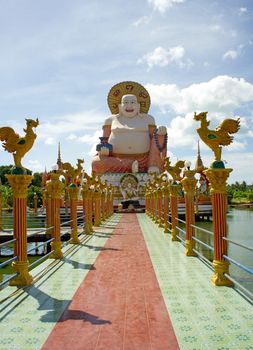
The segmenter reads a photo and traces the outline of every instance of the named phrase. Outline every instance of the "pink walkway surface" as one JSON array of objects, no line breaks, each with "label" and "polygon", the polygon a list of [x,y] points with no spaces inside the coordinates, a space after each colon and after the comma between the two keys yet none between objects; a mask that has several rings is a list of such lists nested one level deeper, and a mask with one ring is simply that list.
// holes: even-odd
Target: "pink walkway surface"
[{"label": "pink walkway surface", "polygon": [[63,314],[42,348],[44,350],[88,350],[92,349],[101,350],[117,350],[121,349],[128,350],[156,350],[179,349],[175,335],[152,265],[137,219],[135,214],[124,214],[94,264],[94,269],[90,271],[76,292],[70,305]]}]

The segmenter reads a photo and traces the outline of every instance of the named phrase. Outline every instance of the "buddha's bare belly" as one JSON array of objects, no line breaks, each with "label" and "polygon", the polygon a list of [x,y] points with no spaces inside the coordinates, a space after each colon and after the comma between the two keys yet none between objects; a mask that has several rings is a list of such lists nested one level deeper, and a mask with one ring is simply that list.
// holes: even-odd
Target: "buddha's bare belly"
[{"label": "buddha's bare belly", "polygon": [[139,154],[148,152],[150,148],[150,142],[149,135],[148,131],[143,131],[129,130],[128,128],[127,132],[122,131],[118,131],[112,130],[109,138],[108,142],[113,145],[113,153],[120,154],[128,154],[130,155],[135,154]]}]

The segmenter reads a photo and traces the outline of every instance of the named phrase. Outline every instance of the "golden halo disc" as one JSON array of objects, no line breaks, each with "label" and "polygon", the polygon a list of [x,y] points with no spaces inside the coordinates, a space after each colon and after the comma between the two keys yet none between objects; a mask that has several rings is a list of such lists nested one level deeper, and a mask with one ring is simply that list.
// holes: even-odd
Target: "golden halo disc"
[{"label": "golden halo disc", "polygon": [[118,106],[121,102],[121,99],[123,95],[132,94],[136,96],[138,101],[140,104],[140,112],[143,113],[148,113],[148,112],[150,105],[150,96],[147,90],[140,84],[136,82],[128,81],[124,81],[126,82],[121,82],[115,85],[110,89],[107,100],[108,104],[109,107],[112,114],[118,114],[119,110]]}]

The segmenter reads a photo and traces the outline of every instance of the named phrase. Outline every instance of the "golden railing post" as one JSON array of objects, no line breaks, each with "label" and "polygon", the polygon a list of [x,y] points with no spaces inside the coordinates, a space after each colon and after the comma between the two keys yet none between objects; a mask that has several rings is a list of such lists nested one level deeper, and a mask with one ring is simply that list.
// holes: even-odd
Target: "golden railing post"
[{"label": "golden railing post", "polygon": [[168,184],[166,184],[163,186],[163,190],[164,206],[164,233],[169,233],[169,226],[168,222],[169,216],[168,218],[169,210],[169,195],[170,193]]},{"label": "golden railing post", "polygon": [[100,219],[101,214],[100,201],[101,194],[100,196],[100,191],[99,189],[95,189],[94,193],[93,197],[94,195],[94,225],[96,226],[100,226],[101,222]]},{"label": "golden railing post", "polygon": [[102,189],[101,198],[101,220],[104,221],[105,219],[105,206],[106,194],[104,186]]},{"label": "golden railing post", "polygon": [[68,186],[68,190],[70,202],[70,206],[71,224],[71,238],[70,243],[73,244],[80,244],[80,241],[78,237],[77,217],[77,208],[78,192],[79,190],[77,186],[73,183],[72,183]]},{"label": "golden railing post", "polygon": [[37,215],[38,211],[38,197],[36,193],[35,192],[33,197],[34,207],[34,214]]},{"label": "golden railing post", "polygon": [[29,274],[28,269],[29,263],[27,257],[27,189],[33,178],[31,175],[15,174],[17,175],[6,175],[7,179],[11,186],[13,191],[13,217],[14,221],[13,236],[16,241],[14,244],[14,255],[17,256],[17,260],[12,263],[13,270],[19,274],[8,283],[12,286],[26,286],[32,284],[33,280],[32,276]]},{"label": "golden railing post", "polygon": [[93,227],[93,201],[94,195],[93,197],[94,189],[95,188],[90,188],[89,191],[88,199],[89,213],[89,221],[90,231],[91,233],[94,232]]},{"label": "golden railing post", "polygon": [[2,192],[0,188],[0,230],[2,230],[3,226],[2,228],[3,223],[2,216],[2,202],[3,204],[2,199]]},{"label": "golden railing post", "polygon": [[91,226],[89,221],[90,217],[89,212],[89,199],[90,191],[86,182],[85,181],[82,189],[83,205],[84,216],[85,228],[85,234],[91,234],[92,232],[90,226]]},{"label": "golden railing post", "polygon": [[178,200],[180,185],[176,183],[172,183],[169,187],[170,191],[170,197],[171,217],[171,221],[172,227],[171,231],[172,237],[172,241],[179,241],[178,237],[178,228],[177,230],[178,222]]},{"label": "golden railing post", "polygon": [[197,255],[193,250],[195,246],[195,242],[192,238],[194,235],[194,229],[191,225],[195,225],[195,217],[194,198],[196,185],[197,181],[194,176],[196,172],[197,171],[191,170],[185,170],[184,173],[184,177],[181,181],[181,182],[183,186],[185,202],[185,226],[186,230],[185,243],[186,250],[185,251],[186,256],[197,256]]},{"label": "golden railing post", "polygon": [[63,255],[61,248],[60,225],[60,201],[61,195],[63,191],[64,185],[59,179],[59,174],[55,172],[56,173],[50,173],[50,177],[51,179],[52,180],[47,183],[47,190],[49,193],[51,197],[51,222],[53,226],[52,233],[52,237],[55,240],[51,242],[51,248],[53,252],[50,256],[50,258],[56,259],[60,259],[64,256]]},{"label": "golden railing post", "polygon": [[212,205],[212,209],[214,241],[214,259],[213,261],[214,273],[211,279],[212,283],[218,286],[231,286],[232,282],[224,275],[229,273],[229,262],[224,259],[223,255],[227,255],[227,242],[222,238],[227,236],[227,222],[226,218],[227,206],[227,199],[226,182],[232,169],[219,168],[210,168],[204,171],[211,186]]},{"label": "golden railing post", "polygon": [[162,195],[162,190],[160,186],[159,186],[157,190],[157,195],[158,211],[157,220],[158,226],[162,228],[163,226],[163,225],[162,218],[163,220],[162,209],[163,205],[162,200],[163,196]]}]

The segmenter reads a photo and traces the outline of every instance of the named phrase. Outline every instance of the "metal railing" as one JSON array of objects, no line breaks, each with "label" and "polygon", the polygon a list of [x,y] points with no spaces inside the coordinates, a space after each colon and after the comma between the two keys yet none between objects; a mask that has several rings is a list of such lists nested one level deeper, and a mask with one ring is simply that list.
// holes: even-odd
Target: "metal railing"
[{"label": "metal railing", "polygon": [[[207,235],[213,239],[214,233],[211,231],[203,228],[196,225],[191,224],[191,226],[194,230],[194,234],[191,239],[196,242],[196,246],[193,250],[201,261],[207,264],[207,266],[213,270],[213,263],[212,265],[213,257],[214,247],[198,237],[198,231],[199,231]],[[253,301],[253,293],[238,280],[240,278],[224,274],[233,283],[236,290],[252,303]],[[223,255],[223,258],[229,262],[230,264],[235,266],[239,269],[243,271],[252,277],[253,275],[253,268],[246,265],[242,263],[237,261],[228,255]],[[185,245],[185,238],[186,234],[185,227],[181,226],[185,226],[186,222],[180,218],[176,218],[179,224],[175,227],[178,231],[178,235],[176,236],[179,240],[181,244]],[[226,237],[223,237],[223,240],[227,242],[231,245],[234,245],[239,247],[250,252],[253,252],[253,248],[239,242],[237,242]],[[212,255],[208,258],[200,251],[200,247],[204,247]],[[168,226],[171,227],[172,216],[170,211],[168,211],[167,222]],[[158,211],[156,207],[154,216],[158,217]],[[162,218],[164,218],[164,213],[162,210]]]}]

